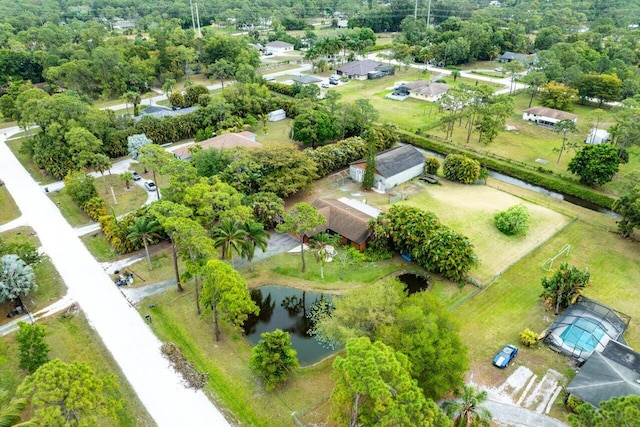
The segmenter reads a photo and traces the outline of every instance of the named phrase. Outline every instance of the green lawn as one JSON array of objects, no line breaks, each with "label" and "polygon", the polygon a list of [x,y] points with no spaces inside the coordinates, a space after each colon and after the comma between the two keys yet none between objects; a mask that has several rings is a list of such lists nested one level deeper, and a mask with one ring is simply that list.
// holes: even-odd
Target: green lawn
[{"label": "green lawn", "polygon": [[57,206],[63,216],[72,227],[84,226],[90,224],[92,221],[77,205],[69,195],[63,190],[59,191],[47,193],[50,198]]},{"label": "green lawn", "polygon": [[93,233],[88,233],[80,238],[89,251],[96,259],[99,262],[111,262],[115,260],[119,257],[101,231]]},{"label": "green lawn", "polygon": [[6,223],[19,217],[21,213],[15,202],[7,189],[5,185],[0,185],[0,224]]},{"label": "green lawn", "polygon": [[[103,198],[107,204],[107,208],[110,213],[114,212],[118,216],[123,215],[136,209],[145,203],[148,197],[148,192],[131,181],[128,190],[124,182],[119,175],[111,175],[105,174],[104,176],[96,178],[94,183],[99,196]],[[163,184],[160,181],[159,185]]]},{"label": "green lawn", "polygon": [[[95,332],[89,325],[81,312],[67,317],[57,316],[39,321],[47,327],[48,335],[45,341],[52,347],[48,357],[52,359],[59,358],[63,361],[69,363],[77,361],[87,363],[100,375],[117,374],[120,392],[118,398],[122,400],[123,408],[117,412],[117,420],[102,420],[100,425],[135,426],[155,426],[154,422],[150,417],[132,389],[122,375],[119,368]],[[25,375],[17,366],[18,354],[17,344],[12,335],[0,340],[0,383],[2,387],[13,393]]]}]

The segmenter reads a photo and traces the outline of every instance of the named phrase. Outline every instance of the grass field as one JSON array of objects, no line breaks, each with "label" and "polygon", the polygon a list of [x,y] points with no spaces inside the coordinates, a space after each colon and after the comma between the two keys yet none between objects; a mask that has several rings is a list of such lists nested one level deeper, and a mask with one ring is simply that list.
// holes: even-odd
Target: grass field
[{"label": "grass field", "polygon": [[20,153],[20,148],[23,142],[24,138],[10,139],[6,143],[16,157],[31,176],[34,180],[40,184],[45,184],[50,183],[56,180],[44,174],[42,170],[37,167],[33,161],[30,156]]},{"label": "grass field", "polygon": [[0,185],[0,224],[3,224],[13,220],[19,217],[21,213],[11,195],[7,189],[5,185]]},{"label": "grass field", "polygon": [[[100,425],[135,426],[155,426],[154,422],[150,417],[132,389],[124,378],[117,365],[95,332],[89,325],[81,312],[66,317],[58,316],[42,320],[41,324],[45,325],[49,334],[45,340],[51,347],[49,355],[50,359],[58,358],[67,363],[76,362],[83,362],[88,364],[100,375],[116,374],[118,376],[119,394],[118,398],[122,400],[123,405],[122,409],[118,411],[116,420],[102,420]],[[25,376],[17,366],[18,356],[18,349],[14,337],[10,335],[0,340],[0,384],[12,394]]]},{"label": "grass field", "polygon": [[[569,222],[570,218],[551,210],[523,200],[489,186],[468,186],[442,180],[442,185],[423,185],[424,190],[399,203],[434,212],[444,224],[469,238],[476,248],[480,263],[470,274],[482,283],[487,283],[507,269],[515,261],[521,258],[548,239]],[[494,224],[493,215],[518,204],[524,205],[530,213],[530,229],[526,236],[507,236],[498,231]]]}]

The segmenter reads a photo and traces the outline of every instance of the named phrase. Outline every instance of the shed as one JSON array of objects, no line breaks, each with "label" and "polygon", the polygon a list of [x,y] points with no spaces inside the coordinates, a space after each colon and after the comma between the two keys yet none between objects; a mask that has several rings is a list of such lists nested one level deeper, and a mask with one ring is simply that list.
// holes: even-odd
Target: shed
[{"label": "shed", "polygon": [[[426,159],[416,148],[410,145],[403,146],[386,150],[376,155],[375,159],[376,163],[376,169],[374,177],[374,189],[383,192],[418,176],[423,173]],[[366,165],[366,160],[362,159],[350,164],[350,177],[356,182],[363,182]]]},{"label": "shed", "polygon": [[566,388],[568,392],[582,400],[589,403],[595,407],[599,407],[600,403],[615,397],[620,397],[632,395],[640,395],[640,354],[623,344],[615,341],[609,341],[607,345],[602,352],[594,352]]},{"label": "shed", "polygon": [[604,143],[608,141],[610,137],[610,133],[607,130],[601,129],[592,128],[589,134],[584,141],[584,142],[588,144],[592,144],[596,145]]},{"label": "shed", "polygon": [[283,120],[286,118],[286,114],[285,110],[281,109],[279,109],[268,113],[267,118],[268,116],[268,121],[273,122],[275,122]]}]

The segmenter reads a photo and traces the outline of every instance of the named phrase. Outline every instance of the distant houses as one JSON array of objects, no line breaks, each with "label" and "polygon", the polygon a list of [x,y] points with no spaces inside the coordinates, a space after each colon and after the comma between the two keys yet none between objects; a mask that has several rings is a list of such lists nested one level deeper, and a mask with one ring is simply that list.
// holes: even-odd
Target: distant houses
[{"label": "distant houses", "polygon": [[571,120],[577,123],[578,116],[574,114],[563,111],[545,107],[530,107],[532,108],[525,109],[523,113],[523,120],[531,121],[539,125],[550,127],[563,120]]}]

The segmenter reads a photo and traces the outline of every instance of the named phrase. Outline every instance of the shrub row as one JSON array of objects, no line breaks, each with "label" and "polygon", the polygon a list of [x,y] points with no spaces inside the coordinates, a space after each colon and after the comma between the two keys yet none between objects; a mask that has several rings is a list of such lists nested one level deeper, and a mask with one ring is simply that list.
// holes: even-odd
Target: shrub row
[{"label": "shrub row", "polygon": [[269,90],[285,95],[289,96],[294,97],[299,93],[302,86],[300,85],[291,85],[272,81],[268,81],[266,84]]},{"label": "shrub row", "polygon": [[601,194],[584,186],[559,178],[543,174],[534,170],[529,170],[519,166],[504,161],[481,155],[471,151],[452,146],[446,143],[436,141],[423,137],[400,131],[402,141],[443,155],[454,154],[463,154],[478,161],[485,167],[489,169],[523,181],[533,185],[539,186],[548,190],[575,197],[605,208],[611,209],[615,199],[606,195]]}]

